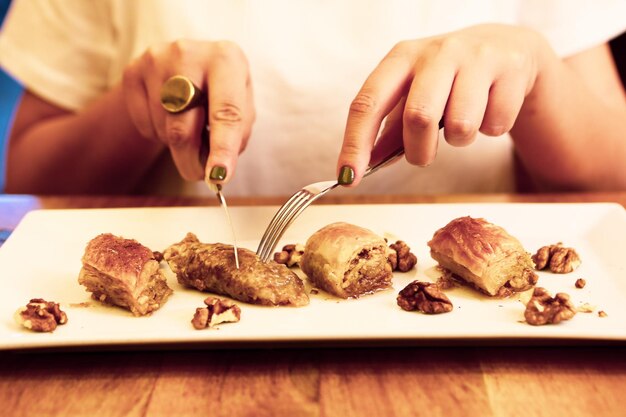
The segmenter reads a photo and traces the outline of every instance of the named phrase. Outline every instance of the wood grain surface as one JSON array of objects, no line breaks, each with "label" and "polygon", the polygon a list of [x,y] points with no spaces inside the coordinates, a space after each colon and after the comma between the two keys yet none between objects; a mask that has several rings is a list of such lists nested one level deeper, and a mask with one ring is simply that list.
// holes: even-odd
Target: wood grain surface
[{"label": "wood grain surface", "polygon": [[[423,346],[337,347],[327,346],[196,349],[164,347],[150,350],[68,351],[18,351],[0,352],[0,415],[7,416],[364,416],[604,416],[626,416],[626,346],[622,344],[581,344],[572,342],[561,345],[516,346],[512,344]],[[0,228],[12,229],[28,210],[66,208],[214,205],[213,199],[156,197],[62,197],[0,196]],[[603,193],[597,194],[409,196],[325,198],[323,203],[374,203],[503,202],[587,202],[610,201],[626,205],[626,193]],[[278,205],[283,199],[231,199],[230,205]]]}]

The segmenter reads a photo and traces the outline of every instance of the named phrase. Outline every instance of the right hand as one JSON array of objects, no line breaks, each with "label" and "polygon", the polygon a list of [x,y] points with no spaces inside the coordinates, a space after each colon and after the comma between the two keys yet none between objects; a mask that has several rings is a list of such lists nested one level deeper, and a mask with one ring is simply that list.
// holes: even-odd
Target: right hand
[{"label": "right hand", "polygon": [[[123,79],[125,104],[138,131],[145,137],[160,141],[169,148],[176,166],[182,177],[187,180],[199,180],[207,178],[214,167],[226,168],[226,179],[211,181],[215,183],[226,183],[234,174],[239,153],[245,149],[255,117],[251,80],[247,61],[243,52],[236,44],[226,41],[211,42],[207,41],[180,40],[150,48],[125,68]],[[185,75],[206,94],[206,108],[198,107],[176,114],[167,113],[160,103],[161,86],[173,75]],[[210,127],[210,150],[206,166],[201,166],[199,159],[202,133],[206,120]]]}]

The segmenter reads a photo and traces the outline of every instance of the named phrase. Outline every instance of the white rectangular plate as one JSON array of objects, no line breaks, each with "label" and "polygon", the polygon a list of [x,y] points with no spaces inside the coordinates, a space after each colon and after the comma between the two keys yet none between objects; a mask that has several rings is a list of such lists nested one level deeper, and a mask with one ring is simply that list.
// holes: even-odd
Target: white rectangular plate
[{"label": "white rectangular plate", "polygon": [[[190,322],[196,307],[201,307],[206,294],[181,287],[169,269],[164,266],[173,295],[161,309],[146,317],[134,317],[126,310],[99,304],[76,282],[86,242],[100,233],[107,232],[137,240],[153,250],[163,250],[192,230],[204,242],[230,242],[230,232],[220,208],[148,208],[33,211],[26,216],[0,250],[1,288],[0,295],[0,349],[91,347],[135,345],[206,344],[257,344],[295,342],[301,344],[362,342],[415,344],[452,341],[472,343],[505,339],[520,343],[572,340],[626,341],[626,212],[620,205],[608,203],[587,204],[452,204],[312,206],[299,217],[285,235],[281,243],[304,243],[313,232],[332,222],[344,221],[366,227],[391,240],[405,240],[418,258],[417,269],[406,273],[395,273],[392,289],[350,300],[341,300],[322,292],[311,296],[311,304],[302,308],[256,306],[240,303],[242,314],[240,323],[222,324],[216,329],[194,330]],[[397,293],[413,280],[435,281],[439,275],[426,245],[435,231],[453,219],[465,215],[484,218],[503,227],[522,242],[527,251],[533,253],[541,246],[561,242],[576,249],[582,258],[582,265],[574,272],[562,275],[540,271],[539,285],[553,292],[567,292],[577,307],[586,303],[596,308],[593,313],[579,313],[571,320],[560,324],[536,327],[523,323],[524,301],[529,294],[505,299],[492,299],[467,288],[457,288],[445,291],[455,306],[451,313],[434,315],[403,311],[396,304]],[[14,311],[36,297],[59,302],[68,315],[68,322],[51,333],[33,333],[22,328],[13,321]],[[276,207],[233,207],[231,213],[241,246],[254,250]],[[582,290],[573,286],[577,278],[584,278],[588,283]],[[597,313],[604,310],[608,316],[601,319]]]}]

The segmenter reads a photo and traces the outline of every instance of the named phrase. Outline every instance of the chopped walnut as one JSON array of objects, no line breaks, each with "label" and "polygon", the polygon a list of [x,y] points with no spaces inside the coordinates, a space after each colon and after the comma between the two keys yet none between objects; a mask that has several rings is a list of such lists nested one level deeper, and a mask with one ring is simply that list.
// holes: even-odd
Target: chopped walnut
[{"label": "chopped walnut", "polygon": [[30,330],[41,332],[51,332],[55,330],[58,325],[64,325],[67,321],[67,314],[61,310],[59,304],[54,302],[49,302],[40,298],[30,299],[30,301],[27,305],[18,309],[14,316],[17,323]]},{"label": "chopped walnut", "polygon": [[608,316],[606,312],[602,310],[600,311],[598,311],[598,316],[602,318],[606,317]]},{"label": "chopped walnut", "polygon": [[163,261],[164,257],[163,253],[162,253],[158,251],[153,251],[153,256],[156,261],[159,262]]},{"label": "chopped walnut", "polygon": [[552,245],[541,247],[532,258],[536,266],[537,271],[547,268],[554,273],[569,273],[576,269],[581,263],[580,257],[573,248],[564,247],[560,241],[559,243]]},{"label": "chopped walnut", "polygon": [[577,313],[578,312],[585,313],[590,313],[596,310],[596,307],[588,303],[585,303],[576,308]]},{"label": "chopped walnut", "polygon": [[554,298],[550,296],[546,289],[541,287],[536,287],[530,300],[526,306],[524,314],[527,323],[534,325],[556,324],[562,321],[570,319],[576,314],[576,309],[572,303],[568,294],[562,293],[557,293]]},{"label": "chopped walnut", "polygon": [[281,252],[276,252],[274,255],[274,261],[278,263],[287,265],[289,267],[294,267],[298,266],[304,253],[305,246],[301,244],[289,244],[284,246]]},{"label": "chopped walnut", "polygon": [[580,289],[584,288],[586,284],[586,280],[582,278],[578,278],[575,283],[575,287]]},{"label": "chopped walnut", "polygon": [[193,318],[191,322],[195,329],[203,329],[209,327],[213,327],[221,323],[228,322],[237,322],[240,320],[241,312],[240,308],[234,303],[231,301],[214,297],[207,297],[203,302],[208,306],[204,308],[197,308]]},{"label": "chopped walnut", "polygon": [[417,263],[417,259],[416,255],[410,252],[410,247],[403,241],[399,240],[395,243],[388,246],[393,250],[389,253],[388,259],[392,267],[393,271],[407,272],[413,268]]},{"label": "chopped walnut", "polygon": [[417,310],[429,314],[438,314],[452,311],[453,305],[446,295],[442,292],[438,285],[432,283],[422,282],[416,280],[407,285],[397,296],[397,303],[403,310],[410,311]]}]

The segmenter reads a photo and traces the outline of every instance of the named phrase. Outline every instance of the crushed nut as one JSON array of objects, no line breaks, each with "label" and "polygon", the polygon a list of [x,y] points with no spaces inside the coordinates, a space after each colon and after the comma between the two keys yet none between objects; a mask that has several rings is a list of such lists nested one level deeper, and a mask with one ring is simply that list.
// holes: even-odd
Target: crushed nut
[{"label": "crushed nut", "polygon": [[438,285],[426,282],[421,282],[416,280],[407,285],[397,296],[397,303],[403,310],[410,311],[417,310],[429,314],[438,314],[452,311],[453,305],[446,295],[442,293]]},{"label": "crushed nut", "polygon": [[602,318],[605,317],[607,317],[608,316],[606,312],[602,310],[598,312],[598,316]]},{"label": "crushed nut", "polygon": [[388,257],[390,263],[393,271],[399,270],[401,272],[407,272],[413,268],[417,263],[417,259],[416,255],[410,252],[410,247],[403,241],[399,240],[395,243],[388,246],[392,249]]},{"label": "crushed nut", "polygon": [[18,309],[14,316],[17,323],[30,330],[41,332],[51,332],[55,330],[57,326],[67,323],[67,314],[61,310],[59,304],[54,302],[49,302],[40,298],[30,299],[30,301],[27,305]]},{"label": "crushed nut", "polygon": [[452,275],[453,274],[449,272],[449,273],[443,275],[438,278],[437,279],[437,286],[443,291],[458,287],[461,285]]},{"label": "crushed nut", "polygon": [[586,284],[586,280],[582,279],[584,278],[578,278],[575,283],[575,287],[580,289],[584,288]]},{"label": "crushed nut", "polygon": [[162,260],[163,262],[164,257],[163,253],[162,253],[158,251],[153,251],[153,256],[156,261],[160,263]]},{"label": "crushed nut", "polygon": [[301,244],[289,244],[284,246],[281,252],[276,252],[274,255],[274,261],[278,263],[287,265],[289,267],[294,267],[298,266],[304,253],[305,246]]},{"label": "crushed nut", "polygon": [[204,308],[197,308],[193,318],[191,322],[194,328],[199,330],[209,327],[213,327],[221,323],[230,322],[237,322],[240,320],[241,310],[236,304],[229,300],[212,297],[207,297],[203,302],[208,306]]},{"label": "crushed nut", "polygon": [[570,319],[576,314],[576,310],[571,302],[568,294],[562,293],[557,293],[554,298],[550,296],[547,290],[541,287],[536,287],[530,300],[526,306],[524,314],[527,323],[534,325],[556,324],[562,321]]},{"label": "crushed nut", "polygon": [[585,303],[576,308],[577,312],[588,313],[595,311],[596,307],[588,303]]},{"label": "crushed nut", "polygon": [[537,271],[547,268],[554,273],[569,273],[576,269],[581,263],[580,257],[574,249],[565,247],[560,241],[559,243],[552,245],[541,247],[532,258],[536,266]]}]

